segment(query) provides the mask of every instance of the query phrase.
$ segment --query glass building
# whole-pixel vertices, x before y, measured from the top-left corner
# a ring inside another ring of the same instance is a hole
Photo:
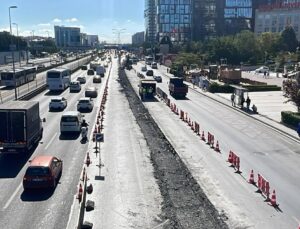
[[[145,0],[145,8],[144,12],[145,24],[145,40],[150,43],[152,44],[155,43],[156,39],[156,7],[155,0]]]
[[[182,43],[191,40],[192,20],[192,0],[156,0],[156,22],[157,38],[159,41],[165,36],[169,36],[173,42]]]

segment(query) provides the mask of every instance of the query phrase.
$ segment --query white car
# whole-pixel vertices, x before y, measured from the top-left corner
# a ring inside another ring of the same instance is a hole
[[[75,92],[79,92],[81,90],[81,86],[79,81],[71,81],[70,84],[70,92],[77,91]]]
[[[265,73],[269,72],[269,68],[266,66],[262,66],[255,70],[255,73],[264,73],[267,72]]]
[[[84,76],[79,76],[79,78],[78,76],[76,80],[82,84],[85,84],[86,82],[86,77]]]
[[[58,109],[62,110],[66,108],[67,106],[67,100],[63,97],[55,97],[53,98],[52,98],[49,104],[49,110],[58,110]]]
[[[83,110],[91,110],[89,111],[93,110],[93,106],[94,106],[92,99],[88,97],[83,97],[85,98],[80,98],[78,101],[77,105],[77,109],[78,111]]]

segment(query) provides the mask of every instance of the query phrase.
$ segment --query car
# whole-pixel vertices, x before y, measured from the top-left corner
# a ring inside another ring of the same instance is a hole
[[[40,64],[37,66],[37,70],[41,70],[45,68],[46,66],[44,64]]]
[[[152,62],[151,67],[153,69],[157,69],[158,67],[157,68],[157,63],[156,62]]]
[[[108,62],[105,62],[103,66],[106,68],[108,67]]]
[[[101,83],[101,77],[98,75],[94,75],[93,79],[93,83]]]
[[[79,84],[85,84],[86,82],[86,77],[84,76],[79,76],[79,78],[78,76],[76,80],[79,82],[81,83]]]
[[[141,69],[142,72],[146,72],[147,71],[147,67],[146,66],[142,66]]]
[[[98,92],[96,88],[97,87],[88,87],[87,89],[86,87],[85,93],[85,97],[96,98],[98,96]]]
[[[70,84],[70,92],[79,92],[81,90],[81,86],[79,81],[75,80],[77,81],[71,81]]]
[[[87,71],[87,75],[94,75],[95,73],[96,72],[92,69],[90,69]]]
[[[87,65],[82,65],[81,68],[81,70],[88,70]]]
[[[265,73],[269,72],[269,68],[266,66],[262,66],[260,67],[254,71],[256,72],[254,73]]]
[[[63,97],[55,97],[51,99],[49,105],[49,110],[53,110],[58,109],[62,110],[66,108],[67,106],[67,100]]]
[[[89,97],[83,97],[85,98],[80,98],[78,101],[77,105],[77,109],[78,111],[83,110],[88,110],[92,111],[94,106],[94,104],[91,98]]]
[[[41,156],[36,156],[34,159],[29,161],[30,163],[27,169],[23,178],[23,186],[24,190],[34,189],[47,188],[55,189],[56,186],[62,174],[63,166],[63,161],[60,159],[54,156],[46,155],[39,155]]]
[[[154,76],[154,80],[159,83],[163,82],[162,81],[162,77],[160,76]]]
[[[146,76],[153,76],[154,74],[153,70],[149,70],[146,72]]]

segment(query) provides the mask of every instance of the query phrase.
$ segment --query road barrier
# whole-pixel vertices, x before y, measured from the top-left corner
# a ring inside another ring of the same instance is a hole
[[[198,135],[200,135],[200,125],[196,122],[193,124],[195,125],[194,132]]]
[[[258,187],[258,192],[259,192],[265,195],[267,200],[267,201],[271,199],[269,199],[270,191],[270,185],[268,181],[260,174],[258,174],[258,183],[257,181]]]
[[[238,156],[232,151],[229,152],[228,162],[232,164],[230,165],[235,168],[237,173],[241,173],[240,168],[240,160],[239,156]]]

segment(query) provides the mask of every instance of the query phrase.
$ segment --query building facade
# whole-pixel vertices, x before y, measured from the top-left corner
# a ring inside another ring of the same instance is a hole
[[[74,47],[81,46],[81,41],[80,28],[74,27],[55,26],[54,25],[55,38],[55,42],[58,48],[59,47]]]
[[[99,45],[99,39],[98,35],[87,35],[87,44],[88,46],[95,47]]]
[[[261,6],[260,8],[256,10],[255,25],[255,33],[260,34],[266,32],[279,33],[284,30],[286,26],[292,26],[296,34],[298,40],[300,40],[300,1],[296,2],[292,2],[278,3],[277,4]]]
[[[150,42],[148,43],[154,44],[156,41],[156,32],[157,34],[156,27],[156,4],[155,0],[145,0],[145,8],[144,12],[145,24],[145,41]]]
[[[145,33],[143,32],[137,32],[139,33],[134,33],[136,34],[132,35],[132,45],[140,45],[144,43],[145,39]]]

